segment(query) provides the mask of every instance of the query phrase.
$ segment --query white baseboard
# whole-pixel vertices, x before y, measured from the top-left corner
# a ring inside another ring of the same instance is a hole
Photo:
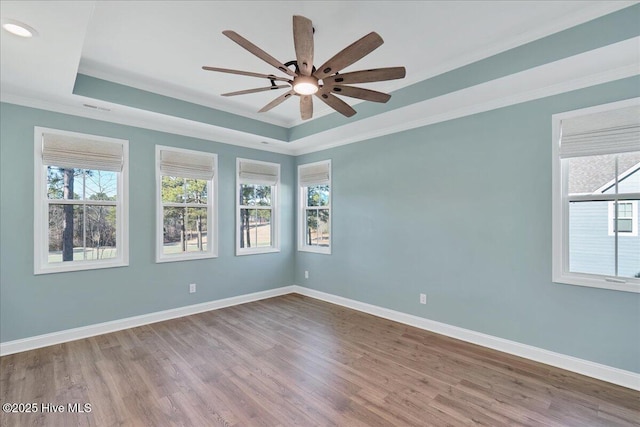
[[[294,286],[286,286],[279,288],[217,300],[131,317],[76,328],[17,340],[0,343],[0,356],[7,355],[53,345],[85,338],[176,318],[255,301],[287,294],[294,292]]]
[[[299,286],[294,285],[182,307],[82,327],[11,341],[0,343],[0,356],[7,355],[94,336],[213,310],[292,293],[296,293],[342,306],[454,338],[539,362],[640,391],[640,374],[608,366],[489,335],[412,315],[346,298]]]
[[[350,299],[295,285],[293,288],[293,292],[391,320],[461,340],[535,361],[629,388],[640,391],[640,374],[589,361],[489,335],[435,321]]]

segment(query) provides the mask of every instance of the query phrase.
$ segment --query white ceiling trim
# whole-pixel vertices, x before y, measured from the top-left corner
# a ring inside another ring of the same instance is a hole
[[[204,90],[200,94],[189,89],[169,84],[165,82],[155,82],[144,76],[137,76],[125,71],[112,69],[108,65],[104,64],[92,63],[86,60],[81,60],[78,73],[146,91],[159,95],[173,98],[234,114],[267,123],[287,128],[292,126],[291,121],[282,119],[271,115],[258,113],[259,106],[256,106],[256,113],[251,113],[242,108],[234,107],[224,102],[224,99],[217,98],[212,96]]]
[[[50,100],[28,97],[3,90],[0,101],[17,105],[97,120],[195,138],[222,143],[284,154],[293,154],[288,143],[278,140],[262,136],[162,114],[120,105],[101,102],[97,103],[94,99],[80,96],[73,96],[79,102],[73,105],[68,103],[66,99]],[[102,108],[108,108],[112,111],[102,111],[81,106],[84,103],[94,105],[98,104]]]
[[[99,106],[113,110],[108,112],[84,108],[82,103],[97,104],[95,99],[73,95],[73,104],[64,98],[46,100],[19,95],[3,88],[1,100],[5,102],[99,120],[240,146],[291,155],[300,155],[382,136],[511,105],[612,81],[640,74],[640,36],[631,39],[488,82],[357,121],[288,143],[254,134],[110,103],[98,102]]]
[[[417,103],[385,113],[357,121],[291,142],[293,155],[300,155],[374,138],[487,111],[612,81],[640,74],[640,36],[631,39],[557,61]]]
[[[482,51],[459,57],[454,60],[422,72],[414,73],[401,81],[394,82],[394,90],[419,82],[490,57],[565,30],[630,6],[639,2],[636,0],[628,1],[601,3],[586,3],[580,13],[565,16],[561,19],[548,24],[539,26],[535,30],[505,38],[502,43],[493,45]]]
[[[541,25],[534,30],[504,38],[502,42],[488,47],[480,51],[475,51],[466,55],[460,56],[453,60],[425,70],[416,71],[412,69],[404,79],[386,83],[390,86],[387,91],[391,92],[478,61],[523,45],[627,7],[638,2],[637,0],[628,1],[614,1],[606,3],[585,3],[580,13],[563,16],[559,19],[545,25]],[[250,112],[245,109],[231,106],[222,99],[216,97],[205,91],[199,93],[177,85],[173,85],[136,75],[125,70],[117,69],[103,63],[96,63],[83,59],[80,63],[78,72],[87,75],[143,90],[216,109],[287,128],[291,128],[306,123],[298,116],[286,119],[268,114],[256,113],[260,105],[256,105],[256,112]],[[335,113],[332,109],[319,109],[313,113],[315,119]],[[365,101],[349,99],[348,103],[354,107]]]

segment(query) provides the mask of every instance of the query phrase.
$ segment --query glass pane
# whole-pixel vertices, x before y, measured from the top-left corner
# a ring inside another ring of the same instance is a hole
[[[184,203],[185,199],[184,188],[184,179],[179,177],[162,176],[162,202]]]
[[[329,185],[319,185],[315,186],[307,187],[307,206],[328,206],[329,202]]]
[[[633,204],[629,202],[618,202],[618,218],[632,218],[633,206]]]
[[[255,242],[257,247],[269,247],[272,245],[271,238],[271,209],[259,209],[254,211],[255,213],[255,228]]]
[[[255,194],[257,205],[262,206],[271,206],[271,186],[265,185],[257,185]]]
[[[82,170],[78,169],[62,169],[57,167],[49,166],[47,168],[47,197],[50,199],[82,199]]]
[[[170,207],[163,207],[163,254],[172,254],[186,252],[185,228],[183,227],[186,208]]]
[[[617,228],[617,232],[628,233],[632,232],[632,220],[630,219],[618,219],[617,224],[618,224]]]
[[[186,235],[186,252],[199,252],[207,250],[207,208],[187,208],[187,215],[186,222],[187,226]]]
[[[627,277],[636,277],[640,278],[640,234],[639,236],[640,220],[638,217],[638,200],[631,201],[619,202],[618,207],[619,211],[618,222],[618,276]]]
[[[250,221],[251,215],[251,209],[240,209],[240,231],[240,248],[245,248],[252,247],[251,242],[252,242]]]
[[[616,153],[609,155],[604,155],[573,158],[568,159],[568,191],[569,195],[584,194],[604,193],[615,192],[615,187],[612,192],[611,186],[615,181],[615,171]]]
[[[84,260],[83,210],[83,206],[54,204],[49,205],[48,222],[49,237],[48,260],[49,263]]]
[[[116,200],[117,196],[117,173],[115,172],[94,170],[86,170],[84,176],[84,198],[90,200]],[[82,180],[77,183],[81,185]]]
[[[265,185],[261,185],[241,184],[240,189],[240,203],[244,206],[271,206],[271,186]]]
[[[609,202],[570,202],[569,207],[569,268],[571,272],[596,274],[614,276],[615,272],[615,236],[609,232]]]
[[[186,185],[187,203],[196,203],[207,204],[207,180],[186,179]]]
[[[250,203],[254,200],[254,187],[253,185],[241,184],[240,187],[240,205],[248,206],[253,204],[254,203]]]
[[[272,246],[271,222],[271,209],[241,209],[240,216],[240,248],[263,247],[268,247]]]
[[[307,225],[306,238],[307,245],[328,247],[330,244],[329,209],[308,209],[306,212],[306,223]]]
[[[618,186],[618,193],[625,193],[640,192],[640,152],[633,152],[631,153],[627,153],[619,154],[618,163],[619,172],[620,176]]]
[[[305,211],[306,229],[306,233],[305,240],[307,245],[312,245],[314,241],[317,241],[318,231],[318,211],[314,209]]]
[[[117,256],[116,233],[116,208],[113,206],[87,206],[86,209],[85,233],[86,237],[85,259],[90,260],[115,258]]]

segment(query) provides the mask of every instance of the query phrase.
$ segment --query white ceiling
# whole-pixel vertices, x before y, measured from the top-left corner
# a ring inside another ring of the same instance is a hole
[[[293,14],[304,15],[313,21],[315,29],[315,64],[323,62],[349,44],[373,30],[385,40],[384,45],[344,71],[404,65],[408,76],[402,80],[361,85],[380,91],[389,92],[625,7],[633,3],[628,1],[389,1],[126,1],[3,1],[0,5],[1,19],[15,19],[34,27],[40,35],[27,41],[1,31],[0,80],[3,98],[9,100],[18,97],[36,99],[43,103],[81,106],[87,99],[70,93],[78,72],[288,127],[301,123],[298,104],[291,99],[265,114],[255,112],[280,93],[267,92],[229,98],[221,97],[220,93],[269,85],[261,79],[203,71],[200,67],[207,65],[269,74],[277,71],[222,35],[222,30],[233,29],[284,63],[294,58],[291,22]],[[334,111],[314,100],[314,119]],[[123,110],[126,108],[102,103],[105,107]],[[344,98],[357,109],[354,100]]]

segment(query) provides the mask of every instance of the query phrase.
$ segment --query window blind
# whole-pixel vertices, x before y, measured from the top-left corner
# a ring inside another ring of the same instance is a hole
[[[124,158],[124,148],[121,143],[92,140],[68,136],[43,133],[42,150],[42,160],[45,165],[63,168],[74,168],[120,172],[122,170]]]
[[[271,185],[277,185],[279,169],[277,164],[252,162],[248,160],[240,160],[239,165],[239,178],[241,183],[249,183]]]
[[[306,187],[316,185],[326,184],[330,182],[330,163],[328,162],[306,165],[299,167],[299,182],[301,186]]]
[[[640,151],[640,106],[632,106],[598,113],[594,113],[570,119],[562,120],[561,129],[560,156],[564,158],[600,155],[636,151]]]
[[[214,174],[214,157],[205,153],[187,152],[183,151],[165,150],[161,150],[160,155],[160,171],[162,175],[196,179],[209,180],[213,178]]]

